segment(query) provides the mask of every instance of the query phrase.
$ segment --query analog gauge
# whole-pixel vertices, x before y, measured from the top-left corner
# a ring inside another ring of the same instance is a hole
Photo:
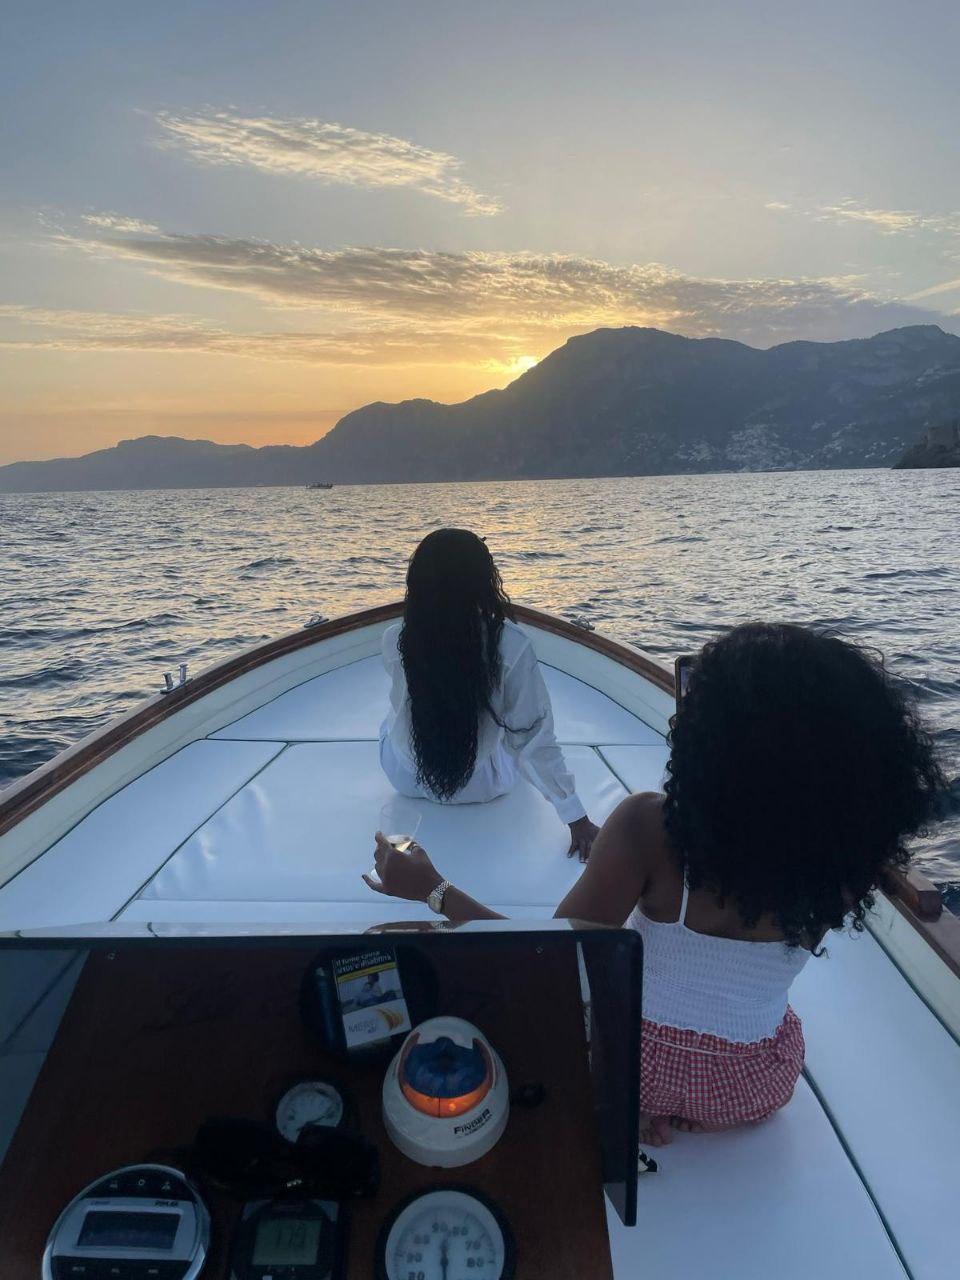
[[[493,1202],[470,1189],[447,1187],[421,1193],[406,1200],[390,1215],[381,1232],[377,1248],[377,1280],[512,1280],[515,1263],[515,1248],[509,1227],[502,1213]]]
[[[275,1117],[276,1127],[281,1136],[293,1143],[297,1141],[303,1129],[312,1124],[332,1128],[340,1126],[344,1119],[346,1111],[345,1099],[340,1090],[330,1082],[319,1080],[306,1080],[294,1085],[284,1093],[277,1106]]]

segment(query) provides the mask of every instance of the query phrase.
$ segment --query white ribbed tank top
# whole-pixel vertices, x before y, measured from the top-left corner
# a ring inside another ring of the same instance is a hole
[[[711,936],[690,929],[685,922],[689,892],[685,881],[679,919],[674,922],[654,922],[635,907],[629,922],[643,937],[643,1017],[657,1024],[714,1035],[732,1042],[751,1043],[774,1035],[786,1013],[789,988],[809,957],[810,951],[778,941],[758,942]]]

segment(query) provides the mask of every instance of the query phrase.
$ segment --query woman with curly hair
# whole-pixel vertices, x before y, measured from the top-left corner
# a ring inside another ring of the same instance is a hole
[[[464,529],[444,528],[430,533],[418,546],[409,562],[403,622],[385,630],[382,656],[391,681],[390,710],[380,730],[380,760],[387,777],[400,793],[446,803],[485,802],[511,791],[520,769],[551,803],[571,833],[570,853],[586,860],[597,831],[579,800],[555,736],[550,700],[530,642],[516,622],[498,570],[483,539]]]
[[[670,1142],[673,1129],[704,1133],[764,1119],[790,1100],[802,1066],[805,1046],[799,1021],[787,1002],[790,985],[830,929],[860,929],[885,871],[908,863],[905,838],[925,829],[944,781],[930,742],[913,706],[871,654],[830,634],[791,625],[748,624],[734,629],[702,649],[669,735],[671,752],[664,794],[635,794],[622,802],[601,829],[585,872],[555,914],[613,925],[632,924],[644,938],[644,977],[641,1076],[642,1139],[651,1146]],[[406,857],[377,838],[378,891],[422,901],[441,885],[443,912],[454,920],[494,917],[491,911],[449,886],[418,845]]]

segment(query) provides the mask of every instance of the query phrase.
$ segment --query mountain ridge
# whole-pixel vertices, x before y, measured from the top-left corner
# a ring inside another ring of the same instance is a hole
[[[726,338],[689,338],[653,328],[604,328],[574,336],[509,385],[451,405],[420,398],[393,403],[377,401],[345,414],[328,434],[309,445],[223,445],[178,437],[144,436],[78,457],[14,463],[0,468],[0,492],[300,484],[316,480],[340,483],[507,479],[752,470],[810,469],[893,465],[925,430],[960,411],[960,339],[933,324],[885,331],[870,337],[826,344],[798,339],[763,350]]]

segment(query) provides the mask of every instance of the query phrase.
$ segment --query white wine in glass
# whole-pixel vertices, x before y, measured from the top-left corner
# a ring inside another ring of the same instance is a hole
[[[407,852],[415,842],[415,837],[420,825],[422,817],[419,805],[408,797],[395,796],[381,808],[378,829],[382,832],[389,843],[402,853]]]

